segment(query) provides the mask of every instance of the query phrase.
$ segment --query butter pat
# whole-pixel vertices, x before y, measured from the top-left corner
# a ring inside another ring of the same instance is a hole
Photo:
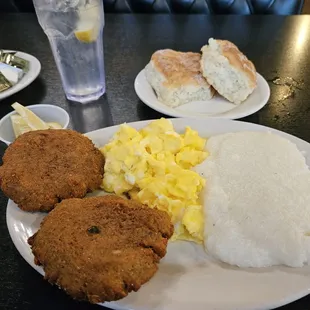
[[[0,63],[0,72],[4,75],[6,79],[14,85],[21,79],[24,73],[23,70],[19,69],[3,63]]]

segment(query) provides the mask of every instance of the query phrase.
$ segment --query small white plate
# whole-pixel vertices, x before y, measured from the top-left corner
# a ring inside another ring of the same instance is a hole
[[[254,268],[242,269],[219,262],[210,259],[204,251],[201,245],[183,241],[177,242],[169,242],[167,254],[159,265],[159,269],[155,276],[136,293],[132,293],[123,299],[115,302],[103,303],[104,306],[119,310],[186,310],[190,309],[201,310],[255,310],[270,309],[284,305],[309,294],[310,290],[310,265],[302,268],[290,268],[282,266],[276,266],[268,268]],[[229,120],[210,119],[207,121],[192,119],[172,119],[176,132],[183,132],[187,126],[197,130],[201,136],[206,137],[229,132],[248,131],[271,131],[286,138],[297,145],[300,151],[305,153],[307,164],[310,165],[310,144],[291,135],[269,128],[249,123]],[[26,240],[37,231],[45,214],[41,213],[28,213],[19,209],[13,201],[9,200],[7,208],[6,219],[10,235],[17,249],[27,262],[43,276],[44,272],[42,268],[34,264],[34,257]],[[98,130],[85,134],[98,146],[105,145],[120,126],[115,126]],[[144,121],[128,124],[139,130],[150,122]]]
[[[20,81],[12,87],[5,91],[0,93],[0,100],[1,100],[10,96],[18,92],[26,87],[30,84],[36,79],[39,74],[41,70],[41,65],[38,59],[31,55],[26,53],[17,51],[15,55],[29,61],[29,71],[26,73],[24,75]],[[6,52],[14,52],[11,50],[3,50]]]
[[[257,86],[253,93],[242,103],[238,105],[233,104],[224,98],[217,94],[210,100],[206,101],[196,101],[185,104],[175,108],[171,108],[157,100],[157,97],[151,86],[148,82],[145,75],[145,70],[143,69],[136,77],[134,85],[136,93],[142,102],[143,102],[151,108],[161,113],[175,117],[186,117],[203,119],[212,118],[234,119],[243,118],[256,112],[265,106],[270,96],[270,89],[268,83],[261,75],[257,73]]]

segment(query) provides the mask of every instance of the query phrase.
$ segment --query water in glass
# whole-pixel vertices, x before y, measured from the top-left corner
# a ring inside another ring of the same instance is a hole
[[[60,74],[64,90],[68,99],[84,103],[97,99],[105,93],[105,82],[104,65],[103,42],[104,14],[102,0],[34,0],[34,4],[39,22],[49,40],[58,70]]]

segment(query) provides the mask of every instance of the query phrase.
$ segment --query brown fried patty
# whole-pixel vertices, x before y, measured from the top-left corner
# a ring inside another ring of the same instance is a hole
[[[67,199],[58,204],[44,219],[38,232],[28,240],[35,258],[36,264],[42,265],[45,272],[45,278],[50,282],[59,286],[74,298],[89,301],[93,303],[116,300],[123,298],[131,291],[136,291],[156,273],[159,261],[166,253],[167,242],[173,233],[173,226],[167,213],[144,206],[139,203],[114,196],[109,196],[93,197],[81,199]]]
[[[5,195],[11,199],[22,209],[26,211],[49,211],[53,208],[55,204],[66,198],[83,197],[89,192],[99,188],[102,180],[104,168],[104,157],[88,138],[77,132],[72,130],[51,130],[45,130],[31,131],[20,136],[8,147],[3,157],[3,164],[0,168],[0,174],[1,188]]]

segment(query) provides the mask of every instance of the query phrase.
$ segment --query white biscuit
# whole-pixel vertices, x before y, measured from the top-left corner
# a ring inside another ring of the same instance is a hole
[[[153,54],[151,60],[145,69],[146,77],[148,81],[157,94],[158,100],[170,107],[176,107],[192,101],[199,101],[210,100],[214,94],[214,90],[203,77],[200,71],[200,65],[201,55],[198,53],[186,52],[188,53],[179,52],[168,49],[157,51]]]
[[[257,84],[257,78],[255,66],[237,47],[237,46],[230,42],[225,40],[216,40],[211,38],[209,40],[209,44],[202,47],[201,69],[203,76],[208,80],[209,84],[213,86],[217,92],[230,101],[236,104],[239,104],[245,100],[254,90]]]

